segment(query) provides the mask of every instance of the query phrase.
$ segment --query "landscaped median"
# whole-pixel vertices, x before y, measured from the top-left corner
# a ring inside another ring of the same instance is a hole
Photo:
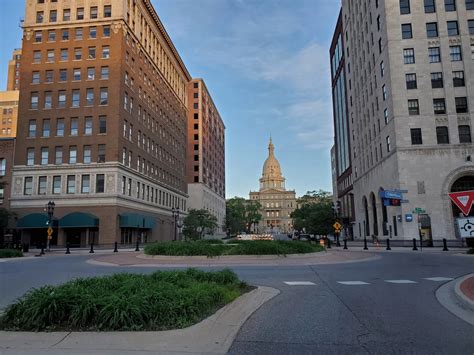
[[[19,257],[23,257],[23,254],[21,250],[15,249],[0,249],[0,258],[10,258]]]
[[[308,242],[296,241],[238,241],[227,243],[220,241],[215,242],[207,240],[200,241],[164,242],[160,242],[147,245],[144,250],[144,254],[151,255],[178,256],[206,256],[210,257],[228,255],[279,255],[302,254],[324,251],[323,247],[317,244],[312,244]]]
[[[118,274],[110,276],[73,280],[59,286],[45,286],[30,291],[16,302],[8,307],[0,318],[0,329],[6,330],[29,331],[151,331],[183,328],[197,323],[251,289],[246,283],[240,281],[236,275],[228,269],[216,272],[205,272],[194,269],[183,271],[159,271],[150,275],[132,274]]]

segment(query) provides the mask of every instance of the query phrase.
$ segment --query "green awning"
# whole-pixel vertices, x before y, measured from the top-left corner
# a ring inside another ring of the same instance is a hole
[[[59,220],[59,226],[62,228],[90,228],[99,226],[99,219],[95,215],[87,213],[77,212],[72,213],[68,214],[63,217]]]
[[[38,213],[33,213],[25,216],[21,218],[17,221],[17,228],[24,228],[22,229],[31,228],[47,228],[48,226],[48,217],[46,214]]]
[[[137,228],[152,229],[155,225],[155,221],[154,217],[149,216],[135,213],[124,213],[119,216],[120,218],[120,228]]]

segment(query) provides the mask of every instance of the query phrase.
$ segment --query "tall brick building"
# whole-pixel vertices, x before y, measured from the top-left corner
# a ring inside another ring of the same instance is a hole
[[[51,244],[84,246],[91,242],[98,244],[133,243],[138,239],[145,241],[172,239],[174,226],[170,211],[174,206],[186,211],[187,189],[185,165],[186,155],[187,85],[191,77],[149,0],[89,0],[73,1],[27,0],[20,70],[21,93],[15,163],[12,180],[11,206],[19,216],[18,224],[25,242],[38,243],[44,240],[47,217],[43,208],[48,201],[55,201],[55,232]]]

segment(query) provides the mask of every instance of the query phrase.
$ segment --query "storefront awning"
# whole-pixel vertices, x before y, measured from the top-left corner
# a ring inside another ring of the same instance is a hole
[[[17,228],[23,228],[21,229],[32,228],[47,228],[48,226],[48,217],[46,214],[38,213],[33,213],[25,216],[21,218],[17,221]]]
[[[99,226],[99,218],[92,214],[79,212],[74,212],[69,214],[68,214],[63,217],[59,220],[59,227],[64,228],[91,228]]]
[[[153,217],[135,213],[124,213],[120,215],[120,228],[139,228],[150,229],[154,228],[155,224],[155,220]]]

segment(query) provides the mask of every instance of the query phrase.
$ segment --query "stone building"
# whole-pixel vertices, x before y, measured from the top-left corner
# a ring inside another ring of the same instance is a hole
[[[474,176],[472,132],[474,99],[474,1],[408,1],[356,1],[342,0],[341,28],[335,28],[341,35],[345,79],[344,83],[349,127],[349,140],[355,215],[353,226],[354,236],[359,239],[373,234],[383,238],[406,239],[418,238],[420,232],[425,240],[458,239],[456,224],[460,211],[449,199],[448,192],[474,190]],[[387,196],[397,197],[390,200]]]
[[[279,161],[275,158],[274,147],[271,138],[268,147],[269,154],[263,165],[262,177],[260,179],[260,188],[258,192],[250,192],[250,201],[255,201],[260,203],[262,207],[261,210],[262,218],[257,227],[256,232],[263,233],[269,232],[278,233],[286,233],[292,231],[293,227],[291,214],[296,208],[296,199],[294,190],[286,190],[285,185],[285,179],[282,174]]]
[[[17,124],[18,111],[19,95],[19,91],[15,91],[0,91],[0,138],[13,138],[16,136]]]

